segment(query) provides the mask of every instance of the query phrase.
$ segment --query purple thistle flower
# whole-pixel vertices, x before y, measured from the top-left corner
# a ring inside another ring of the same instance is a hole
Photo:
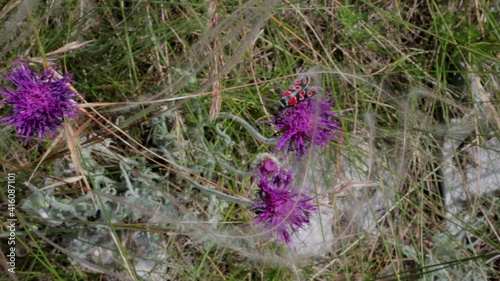
[[[268,175],[278,171],[278,165],[270,158],[264,159],[257,169],[257,173],[260,174],[266,174]]]
[[[310,222],[309,220],[312,211],[316,211],[318,209],[309,202],[314,199],[298,191],[294,190],[296,188],[292,184],[292,174],[288,171],[284,169],[279,169],[276,164],[271,165],[265,161],[273,161],[269,159],[264,161],[257,170],[259,193],[259,198],[253,205],[251,209],[258,215],[254,221],[254,224],[262,224],[264,228],[275,234],[278,242],[283,241],[288,244],[291,240],[291,234],[295,233],[300,229],[306,229]]]
[[[59,79],[55,77],[53,70],[48,70],[42,73],[41,75],[31,70],[27,64],[21,62],[17,62],[11,72],[3,77],[4,79],[12,83],[16,89],[0,89],[3,98],[2,103],[12,105],[13,109],[11,115],[0,118],[0,124],[10,124],[16,127],[16,132],[19,137],[25,136],[24,146],[35,136],[40,140],[47,136],[54,137],[57,129],[64,121],[64,116],[76,117],[77,108],[75,103],[71,98],[76,94],[69,89],[71,81],[71,75],[67,75]]]
[[[327,145],[329,141],[339,139],[334,135],[340,128],[339,122],[332,118],[337,117],[337,113],[331,110],[331,104],[326,97],[319,100],[310,98],[302,102],[297,105],[275,113],[275,120],[268,122],[276,127],[281,134],[280,138],[275,149],[280,150],[296,151],[296,157],[300,157],[306,154],[308,149],[312,145],[317,145],[323,147]]]

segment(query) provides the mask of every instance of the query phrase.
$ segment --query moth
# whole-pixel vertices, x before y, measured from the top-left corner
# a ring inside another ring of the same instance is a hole
[[[322,92],[322,88],[317,86],[310,86],[311,78],[308,73],[299,73],[297,77],[294,81],[289,87],[286,91],[282,91],[282,96],[280,100],[280,108],[283,109],[294,106],[307,98],[309,98],[318,93]]]

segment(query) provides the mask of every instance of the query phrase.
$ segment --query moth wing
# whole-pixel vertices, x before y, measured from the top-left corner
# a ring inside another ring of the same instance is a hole
[[[322,87],[316,86],[313,86],[309,87],[309,90],[315,93],[315,94],[320,93],[324,92],[323,91]]]
[[[299,73],[297,77],[294,81],[295,86],[296,85],[299,85],[301,88],[302,89],[306,88],[309,84],[311,80],[310,76],[306,73]]]

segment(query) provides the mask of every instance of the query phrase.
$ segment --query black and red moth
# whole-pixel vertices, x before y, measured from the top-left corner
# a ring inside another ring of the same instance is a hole
[[[280,101],[281,105],[281,108],[286,108],[291,107],[299,103],[307,98],[311,97],[317,93],[321,92],[323,90],[317,86],[309,86],[311,80],[310,76],[306,73],[300,73],[294,81],[293,85],[290,85],[288,89],[282,93],[282,97]]]

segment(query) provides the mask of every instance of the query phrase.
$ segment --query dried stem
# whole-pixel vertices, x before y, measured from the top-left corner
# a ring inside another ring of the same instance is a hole
[[[210,119],[212,120],[216,119],[220,111],[222,101],[221,96],[220,78],[218,77],[219,73],[219,66],[223,66],[225,64],[223,55],[220,47],[221,43],[220,37],[216,35],[214,38],[212,45],[212,51],[216,52],[213,58],[212,71],[212,77],[217,77],[214,81],[212,85],[213,96],[212,97],[212,104],[210,110]],[[218,0],[208,0],[209,4],[208,13],[210,17],[209,24],[209,29],[216,29],[220,19],[219,15],[216,11],[218,3]]]

